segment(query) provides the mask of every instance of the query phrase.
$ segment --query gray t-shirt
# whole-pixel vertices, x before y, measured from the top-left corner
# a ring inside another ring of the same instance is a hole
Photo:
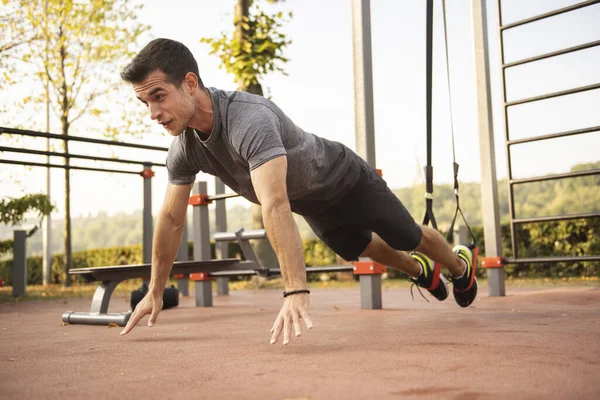
[[[275,157],[287,155],[287,189],[292,211],[302,215],[315,215],[339,201],[358,181],[362,159],[341,143],[333,142],[304,131],[298,127],[271,101],[263,97],[237,91],[227,92],[213,88],[208,88],[213,104],[213,128],[208,139],[202,140],[194,129],[189,128],[174,139],[169,149],[166,163],[170,184],[188,184],[194,182],[196,174],[201,171],[218,177],[234,191],[254,203],[258,203],[249,172]]]

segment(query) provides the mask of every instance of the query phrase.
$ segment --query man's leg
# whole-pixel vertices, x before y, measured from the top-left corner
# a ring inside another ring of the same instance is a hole
[[[389,267],[403,271],[413,278],[417,278],[421,272],[421,267],[416,259],[415,259],[404,252],[393,249],[375,233],[373,233],[371,241],[367,247],[361,255],[361,257],[368,257],[376,262]]]
[[[458,277],[463,273],[466,267],[464,262],[455,254],[439,232],[426,226],[421,226],[423,234],[420,244],[415,250],[424,254],[428,257],[446,266],[453,277]],[[417,260],[404,252],[393,249],[374,232],[371,241],[361,256],[370,258],[379,263],[402,271],[415,278],[419,276],[421,268]]]
[[[449,244],[437,230],[423,225],[421,227],[423,235],[420,243],[416,250],[421,253],[447,267],[450,272],[452,277],[458,277],[465,271],[466,265],[452,250]]]

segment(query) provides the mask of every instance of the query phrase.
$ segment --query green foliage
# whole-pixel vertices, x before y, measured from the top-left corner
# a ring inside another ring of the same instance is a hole
[[[47,195],[41,194],[29,194],[19,198],[11,198],[3,200],[0,200],[0,223],[7,224],[16,225],[22,222],[25,215],[28,211],[34,210],[38,211],[37,217],[41,220],[45,216],[49,215],[55,208],[51,203]],[[0,242],[0,256],[4,255],[12,250],[13,240],[5,240]]]
[[[303,240],[304,254],[305,263],[308,267],[321,266],[327,266],[336,264],[336,254],[319,239],[313,239],[309,240]]]
[[[51,204],[47,195],[41,194],[29,194],[19,198],[10,198],[6,200],[0,200],[0,223],[16,225],[22,222],[25,214],[26,213],[31,210],[37,210],[40,219],[47,215],[56,208]]]
[[[600,175],[530,183],[515,186],[514,195],[515,209],[517,218],[537,217],[583,213],[600,212],[600,203],[596,199],[600,198]],[[456,208],[456,203],[452,185],[450,184],[434,185],[434,212],[440,230],[444,232],[448,229]],[[460,204],[470,226],[483,225],[483,219],[481,197],[481,186],[477,183],[460,183]],[[417,221],[421,223],[425,210],[425,201],[423,196],[426,186],[422,184],[407,188],[392,190],[398,197]],[[498,184],[499,203],[501,222],[504,224],[509,222],[507,185],[506,180],[500,180]],[[600,161],[592,163],[579,164],[572,167],[570,171],[595,170],[600,169]]]
[[[74,252],[73,255],[73,268],[91,268],[107,266],[143,264],[143,250],[142,245],[135,245],[133,246],[119,246],[115,247]],[[42,270],[42,256],[36,256],[27,258],[27,280],[28,284],[42,284],[43,279]],[[54,254],[51,258],[51,274],[50,283],[59,283],[64,281],[64,254]],[[0,261],[0,275],[8,285],[12,285],[12,260]],[[228,258],[241,258],[241,250],[237,243],[230,243],[228,247]],[[188,242],[188,260],[193,260],[193,242]],[[215,256],[215,246],[213,242],[211,245],[211,255],[214,260]],[[74,281],[84,282],[80,277]]]
[[[121,92],[123,87],[119,77],[119,69],[136,54],[132,46],[150,27],[136,22],[142,6],[131,0],[93,0],[81,2],[70,0],[4,0],[8,9],[17,13],[19,22],[12,29],[14,36],[32,38],[18,47],[18,52],[10,51],[14,56],[8,64],[11,68],[2,70],[10,80],[22,82],[30,78],[39,82],[39,86],[28,86],[27,95],[22,98],[22,106],[29,103],[44,104],[49,100],[52,109],[61,122],[63,134],[68,134],[68,126],[84,115],[95,118],[95,128],[107,136],[116,136],[117,132],[130,131],[140,125],[141,108],[137,116],[133,109],[118,104],[121,99],[126,98]],[[49,85],[49,96],[47,100],[45,85]],[[105,101],[105,97],[111,97],[111,101]],[[106,117],[111,109],[110,118]]]
[[[274,71],[285,73],[280,64],[289,61],[283,55],[283,51],[291,42],[281,30],[286,20],[282,11],[270,16],[255,6],[255,12],[249,17],[234,18],[234,24],[242,35],[233,33],[223,33],[217,38],[202,38],[200,42],[209,44],[212,49],[210,54],[217,54],[222,62],[221,67],[235,76],[235,81],[243,88],[247,88],[253,85],[258,85],[263,76]],[[292,12],[286,15],[291,18]]]

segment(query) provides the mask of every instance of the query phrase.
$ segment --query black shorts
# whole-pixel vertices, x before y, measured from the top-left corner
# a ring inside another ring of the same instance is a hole
[[[372,231],[378,234],[388,245],[397,250],[413,250],[419,245],[422,235],[421,228],[415,221],[401,202],[391,191],[384,180],[366,163],[362,163],[360,178],[354,187],[336,204],[319,214],[304,217],[317,236],[336,253],[347,261],[357,260],[361,253],[366,249],[372,238]]]

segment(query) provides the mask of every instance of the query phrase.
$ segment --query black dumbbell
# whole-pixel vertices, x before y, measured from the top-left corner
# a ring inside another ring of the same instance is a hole
[[[163,305],[162,310],[178,306],[179,302],[179,290],[172,285],[164,289],[163,296]],[[130,302],[131,308],[133,311],[137,305],[144,297],[148,292],[148,286],[144,283],[140,288],[131,292],[131,298]]]

